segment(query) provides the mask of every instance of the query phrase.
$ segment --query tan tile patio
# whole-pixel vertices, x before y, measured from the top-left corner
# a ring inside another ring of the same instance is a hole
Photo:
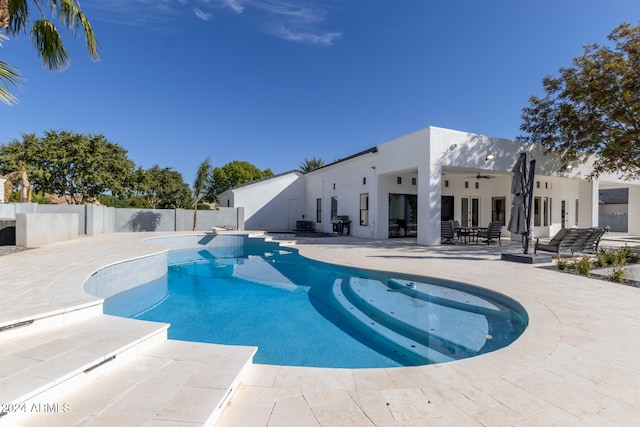
[[[410,240],[376,241],[342,237],[301,241],[295,245],[305,257],[366,268],[442,277],[485,287],[515,298],[526,308],[530,317],[529,327],[521,337],[509,347],[474,358],[437,365],[391,369],[329,370],[254,365],[217,425],[225,427],[236,426],[250,415],[250,426],[308,425],[337,426],[515,425],[637,425],[640,418],[640,353],[640,289],[500,260],[502,250],[518,251],[519,243],[501,246],[460,245],[429,248],[417,246]],[[623,239],[603,240],[604,247],[625,244]],[[270,395],[269,401],[256,404],[251,395]],[[283,414],[291,414],[287,424],[283,422]]]
[[[242,383],[218,422],[217,426],[326,426],[529,425],[638,425],[640,413],[640,289],[499,260],[501,250],[517,250],[517,245],[490,246],[484,245],[421,247],[409,240],[371,240],[346,237],[299,240],[296,245],[302,255],[321,260],[367,268],[441,277],[482,286],[511,296],[525,307],[529,315],[529,326],[520,338],[509,347],[477,357],[438,365],[383,369],[328,369],[251,365]],[[112,235],[78,239],[0,258],[0,296],[3,300],[0,320],[19,318],[42,311],[61,312],[69,305],[94,304],[95,298],[83,294],[82,283],[95,269],[117,261],[152,253],[155,249],[140,241],[147,236],[141,233]],[[172,398],[181,402],[176,408],[194,406],[197,425],[204,415],[197,414],[199,383],[191,376],[181,395]],[[73,408],[92,407],[91,396],[71,394]],[[113,406],[103,418],[90,418],[94,425],[116,419],[117,407]],[[182,377],[187,366],[174,364],[168,379]],[[217,379],[219,374],[204,366],[200,378]],[[56,345],[51,343],[37,350],[45,357]],[[14,352],[16,343],[11,340],[0,351]],[[28,276],[11,273],[21,266],[30,270]],[[137,425],[162,425],[162,420],[143,421]],[[622,244],[619,239],[602,242],[605,246]],[[77,417],[79,425],[86,425],[87,419]],[[146,405],[143,395],[138,405]],[[16,357],[15,363],[26,361]]]

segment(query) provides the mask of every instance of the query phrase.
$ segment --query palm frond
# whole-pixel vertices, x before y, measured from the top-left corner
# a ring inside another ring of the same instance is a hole
[[[43,60],[45,65],[51,70],[62,70],[66,68],[69,62],[69,56],[63,44],[59,33],[53,23],[47,19],[43,19],[34,22],[31,31],[31,38],[36,48]]]
[[[94,60],[98,60],[99,59],[95,35],[89,21],[80,8],[77,0],[51,0],[53,14],[57,14],[62,24],[71,30],[75,36],[76,31],[81,28],[85,35],[85,40],[90,57]]]
[[[17,98],[9,91],[8,86],[19,86],[19,82],[21,79],[17,69],[10,64],[0,60],[0,102],[9,105],[13,104],[17,102]]]

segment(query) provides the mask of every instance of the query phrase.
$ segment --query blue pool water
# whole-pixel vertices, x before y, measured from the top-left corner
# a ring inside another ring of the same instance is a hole
[[[224,344],[258,346],[255,363],[302,366],[360,368],[404,366],[444,362],[481,354],[506,346],[518,337],[527,326],[527,314],[518,303],[508,298],[476,287],[421,277],[359,270],[313,261],[300,256],[294,250],[241,246],[230,247],[169,251],[170,266],[166,277],[108,298],[104,305],[106,313],[135,318],[170,323],[169,337],[173,339]]]

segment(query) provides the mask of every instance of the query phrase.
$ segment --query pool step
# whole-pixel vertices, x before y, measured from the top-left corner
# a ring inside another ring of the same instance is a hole
[[[143,425],[148,422],[175,424],[182,422],[192,425],[212,425],[237,387],[245,368],[251,364],[256,349],[251,347],[237,347],[166,340],[166,324],[101,315],[88,320],[62,328],[52,329],[46,332],[25,333],[0,341],[0,399],[7,413],[0,417],[0,425],[6,424],[20,426],[63,426],[96,423],[100,425]]]
[[[0,334],[0,402],[4,404],[15,404],[27,401],[48,390],[73,380],[116,358],[128,356],[128,353],[135,352],[141,343],[148,343],[158,339],[166,341],[166,331],[169,325],[153,322],[144,322],[104,315],[97,315],[83,320],[59,326],[46,327],[47,319],[41,319],[29,325],[9,329]],[[48,320],[55,325],[60,321],[57,316]]]
[[[466,357],[481,351],[491,338],[488,325],[484,315],[506,315],[500,309],[481,299],[458,290],[439,286],[399,279],[380,280],[355,277],[349,277],[335,281],[333,288],[333,296],[356,327],[368,336],[376,336],[383,345],[394,349],[394,354],[411,363],[439,363]]]
[[[388,348],[395,348],[394,354],[395,358],[403,363],[417,365],[450,361],[452,358],[414,340],[388,327],[384,319],[373,318],[366,308],[349,296],[351,292],[348,278],[346,279],[337,279],[332,286],[333,296],[339,305],[344,316],[350,319],[353,326],[369,337],[374,337],[378,344]]]
[[[32,402],[42,407],[42,403],[57,404],[57,410],[51,413],[33,412],[16,419],[15,425],[25,427],[87,425],[121,426],[166,425],[213,426],[238,386],[245,371],[251,364],[256,348],[229,346],[168,340],[147,347],[138,355],[101,371],[83,384],[56,394],[50,393]],[[33,407],[27,402],[26,410]]]
[[[489,332],[489,326],[484,315],[494,315],[504,314],[496,307],[476,296],[445,287],[400,279],[390,279],[384,282],[370,279],[352,278],[342,284],[342,291],[347,299],[360,310],[387,328],[429,348],[428,358],[436,356],[435,362],[464,358],[481,350],[487,343]]]

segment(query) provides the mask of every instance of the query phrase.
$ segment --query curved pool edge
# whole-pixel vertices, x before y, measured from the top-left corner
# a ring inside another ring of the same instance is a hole
[[[92,304],[103,302],[105,297],[124,287],[135,287],[146,283],[148,278],[166,273],[168,250],[193,246],[194,241],[216,237],[220,245],[231,239],[239,243],[256,236],[256,241],[263,241],[270,246],[279,246],[279,242],[270,240],[268,236],[248,232],[242,233],[232,232],[215,235],[199,232],[169,232],[167,233],[122,233],[66,242],[70,246],[74,243],[94,242],[81,252],[86,259],[82,267],[55,279],[55,283],[63,283],[76,289],[78,285],[72,286],[69,275],[83,277],[80,288],[85,299],[90,300]],[[521,295],[513,295],[512,290],[502,287],[495,288],[495,283],[484,286],[478,282],[470,284],[463,279],[442,278],[446,282],[453,280],[463,284],[486,289],[503,295],[521,305],[524,309],[529,320],[528,326],[516,341],[505,347],[486,354],[475,356],[470,359],[482,358],[496,353],[519,352],[545,357],[556,347],[561,335],[559,331],[549,334],[549,330],[556,330],[551,325],[558,322],[545,308]],[[358,260],[352,246],[349,253],[339,257],[341,264],[335,264],[335,245],[330,250],[324,249],[324,254],[320,255],[309,249],[320,246],[299,244],[294,248],[287,246],[286,250],[293,250],[310,259],[331,264],[364,269],[376,272],[389,272],[378,259],[373,265]],[[99,283],[107,282],[113,278],[118,285],[102,289],[102,297],[86,291],[87,284],[95,280]],[[529,337],[538,335],[537,329],[542,322],[535,321],[539,316],[544,319],[546,340],[542,343],[530,343]],[[404,267],[403,273],[419,277],[439,278],[434,274],[425,274],[417,269]],[[139,274],[143,270],[139,266],[150,260],[155,263],[151,274],[145,273]],[[118,247],[105,257],[104,247],[114,245]],[[126,271],[134,271],[133,275],[126,279]],[[469,359],[462,359],[445,363],[460,363]],[[373,369],[402,369],[400,368],[369,368]],[[399,267],[395,262],[388,267]],[[168,242],[183,242],[176,245]],[[334,369],[332,368],[309,368],[313,369]],[[51,249],[58,245],[50,245]],[[497,366],[505,366],[501,362]],[[537,316],[531,316],[534,311]]]
[[[370,240],[338,238],[322,244],[298,242],[297,247],[304,256],[330,262],[336,258],[361,267],[381,266],[399,259],[408,271],[419,273],[426,268],[449,273],[452,278],[464,281],[464,273],[473,275],[479,284],[517,299],[529,313],[529,326],[516,342],[500,350],[471,358],[438,365],[357,370],[348,369],[304,368],[254,365],[245,377],[243,384],[217,425],[230,427],[251,413],[255,425],[267,425],[270,412],[249,397],[258,393],[269,398],[269,406],[315,414],[320,425],[327,425],[343,416],[346,410],[357,420],[378,421],[382,424],[404,420],[444,420],[489,424],[524,421],[540,425],[553,421],[570,424],[604,419],[623,425],[625,421],[638,419],[640,410],[634,407],[640,363],[637,359],[640,343],[634,339],[640,319],[640,293],[634,288],[537,269],[532,266],[504,262],[491,255],[465,263],[454,254],[444,255],[437,249],[391,242],[378,245]],[[62,310],[77,303],[97,300],[84,292],[82,286],[87,276],[106,264],[159,250],[143,241],[148,237],[175,233],[123,233],[116,238],[88,237],[11,255],[2,260],[0,271],[6,279],[0,286],[9,303],[3,311],[0,321],[42,312],[43,306]],[[27,299],[17,297],[15,290],[16,283],[26,281],[21,269],[29,265]],[[64,292],[56,295],[44,292],[53,282]],[[107,241],[106,251],[96,250],[96,244]],[[61,257],[75,263],[72,267],[60,263]]]

